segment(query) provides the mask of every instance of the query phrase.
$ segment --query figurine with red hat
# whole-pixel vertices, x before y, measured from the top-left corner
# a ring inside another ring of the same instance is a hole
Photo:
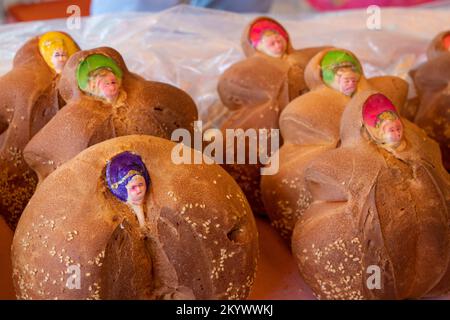
[[[381,93],[377,93],[370,96],[364,104],[362,109],[364,125],[371,136],[376,142],[389,147],[396,148],[401,144],[403,135],[403,125],[395,107],[389,99]]]

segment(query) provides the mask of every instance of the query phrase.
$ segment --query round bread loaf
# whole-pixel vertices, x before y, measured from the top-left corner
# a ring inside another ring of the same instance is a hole
[[[175,143],[157,137],[132,135],[109,140],[90,147],[60,167],[42,182],[23,213],[15,234],[12,249],[14,282],[18,298],[24,299],[243,299],[247,297],[255,275],[258,251],[258,239],[256,225],[249,206],[241,190],[231,177],[218,165],[176,165],[171,158]],[[142,211],[145,217],[142,225],[134,207],[119,199],[125,183],[138,171],[145,171],[146,191]],[[127,152],[142,160],[141,165],[125,171],[113,160]],[[113,180],[118,171],[121,179]]]
[[[320,299],[413,299],[431,295],[442,295],[450,290],[449,266],[450,250],[449,206],[450,202],[450,178],[441,163],[438,145],[416,126],[408,121],[399,117],[390,101],[377,91],[367,90],[357,94],[347,106],[342,116],[340,135],[341,143],[338,148],[326,151],[311,160],[304,170],[304,181],[311,194],[311,204],[296,223],[292,239],[292,250],[303,278]],[[399,132],[384,130],[398,125]],[[390,138],[395,136],[396,143],[391,145]]]
[[[371,78],[365,78],[360,62],[354,54],[346,49],[330,48],[320,52],[312,58],[306,68],[305,79],[310,91],[289,103],[280,116],[280,128],[284,143],[278,152],[279,160],[279,170],[276,174],[263,176],[261,183],[262,197],[269,217],[274,227],[278,229],[283,237],[290,239],[294,227],[297,220],[310,205],[312,198],[304,180],[304,171],[309,162],[324,152],[340,146],[340,120],[345,107],[355,94],[371,88],[375,88],[386,95],[397,105],[403,105],[407,97],[408,85],[404,80],[396,77],[386,76]],[[333,75],[322,70],[330,70],[337,74],[339,68],[353,70],[359,77],[354,87],[354,91],[350,96],[331,86]]]

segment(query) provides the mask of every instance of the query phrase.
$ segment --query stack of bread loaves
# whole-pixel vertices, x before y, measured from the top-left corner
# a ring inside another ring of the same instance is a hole
[[[217,90],[229,119],[205,119],[212,123],[222,123],[213,139],[227,161],[222,167],[200,151],[169,140],[178,131],[196,137],[197,106],[187,92],[166,83],[149,81],[129,70],[122,55],[110,46],[81,51],[73,39],[64,32],[48,32],[28,41],[16,54],[12,70],[0,78],[0,282],[2,298],[11,298],[13,289],[18,299],[248,299],[277,286],[278,279],[302,279],[319,299],[413,299],[450,293],[450,177],[442,163],[448,161],[450,41],[449,31],[436,36],[429,48],[428,61],[411,72],[418,97],[408,101],[408,82],[397,76],[366,77],[358,57],[349,50],[332,46],[294,49],[288,31],[273,18],[257,17],[243,30],[242,47],[247,58],[228,67],[218,80]],[[277,236],[261,239],[273,244],[261,247],[265,255],[256,281],[259,248],[257,224],[266,235],[269,229]],[[269,133],[266,146],[251,143],[251,133],[260,138],[262,133]],[[266,164],[277,164],[278,170],[272,175],[260,175]],[[299,289],[290,283],[287,289],[298,294]],[[188,163],[187,158],[211,161]]]

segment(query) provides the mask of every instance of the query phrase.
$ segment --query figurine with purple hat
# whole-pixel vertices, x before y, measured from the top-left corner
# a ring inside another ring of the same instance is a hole
[[[108,161],[106,169],[106,179],[107,185],[112,194],[121,201],[126,203],[134,212],[138,220],[141,227],[144,227],[145,223],[144,203],[147,190],[150,184],[150,178],[147,169],[140,156],[130,151],[125,151],[115,156]]]

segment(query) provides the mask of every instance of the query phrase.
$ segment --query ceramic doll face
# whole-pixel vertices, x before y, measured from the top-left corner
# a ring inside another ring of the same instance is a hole
[[[100,91],[103,96],[110,100],[112,100],[117,96],[119,89],[119,82],[115,76],[112,72],[108,72],[107,74],[98,78],[98,87]]]
[[[257,47],[258,50],[270,56],[278,58],[282,56],[285,52],[287,46],[286,39],[278,33],[269,31],[264,34]]]
[[[351,96],[356,90],[360,76],[360,75],[351,68],[345,67],[347,68],[342,68],[336,71],[335,80],[332,87],[347,96]]]
[[[114,102],[117,98],[119,94],[121,84],[119,79],[115,75],[114,73],[106,69],[101,69],[93,72],[93,74],[89,78],[89,91],[94,95],[98,97],[103,98],[109,102]]]
[[[150,185],[150,178],[147,169],[140,156],[130,151],[125,151],[115,156],[107,163],[106,172],[106,179],[107,185],[112,194],[121,201],[131,204],[142,205],[149,185]]]
[[[41,55],[49,66],[58,74],[62,72],[63,68],[70,56],[79,51],[77,44],[67,35],[63,33],[59,32],[48,32],[39,37],[39,50]]]
[[[134,205],[139,205],[137,206],[143,205],[147,188],[145,178],[140,175],[135,175],[128,183],[126,186],[128,198],[127,199],[127,203]]]
[[[79,89],[90,95],[108,102],[109,103],[114,104],[119,96],[123,77],[123,73],[121,69],[118,65],[115,60],[103,54],[93,54],[88,56],[80,62],[77,68],[76,75]]]
[[[399,118],[394,120],[386,120],[382,121],[380,125],[381,137],[384,142],[388,145],[393,147],[397,147],[400,143],[403,135],[403,126]]]
[[[326,52],[321,61],[320,65],[322,78],[324,83],[335,90],[338,91],[347,96],[352,96],[356,91],[362,75],[362,69],[358,61],[351,53],[341,50],[333,50]]]
[[[106,180],[107,186],[110,191],[116,198],[125,203],[132,209],[139,223],[140,227],[145,227],[146,222],[144,204],[146,198],[147,190],[151,183],[148,171],[141,157],[135,153],[129,151],[125,151],[118,154],[108,161],[106,168]]]
[[[363,119],[364,125],[372,139],[377,143],[390,148],[396,148],[401,144],[403,137],[403,125],[394,105],[392,103],[388,98],[381,94],[374,94],[367,99],[363,106]]]
[[[252,24],[249,31],[249,40],[252,46],[257,50],[269,56],[279,58],[283,56],[286,52],[288,47],[289,36],[286,30],[277,22],[273,20],[265,18],[261,18]]]
[[[62,48],[56,48],[53,52],[51,59],[54,69],[56,73],[61,73],[66,62],[67,62],[68,56],[67,50],[65,48],[61,47]]]

